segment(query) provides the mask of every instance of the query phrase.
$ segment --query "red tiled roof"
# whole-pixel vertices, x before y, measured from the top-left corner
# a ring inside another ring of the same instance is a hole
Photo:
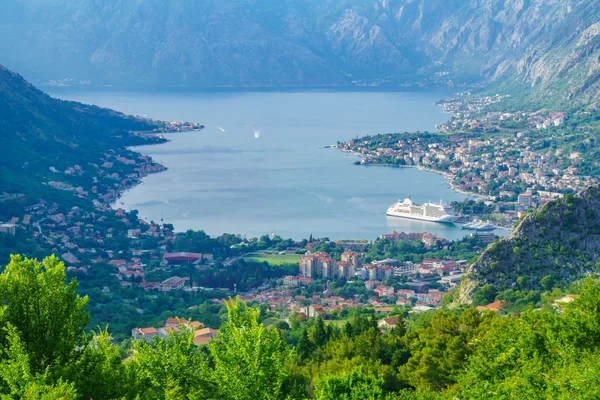
[[[193,321],[188,324],[189,327],[194,329],[198,328],[203,327],[203,324],[201,322],[197,321]]]
[[[486,308],[493,311],[498,311],[505,307],[509,305],[510,303],[500,300],[495,302],[494,302],[487,305],[484,307]]]
[[[201,344],[208,344],[213,338],[209,336],[197,336],[193,338],[193,343],[198,345]]]
[[[218,335],[218,331],[211,328],[202,328],[204,329],[197,330],[194,335],[196,336],[194,337],[203,336],[207,336]]]
[[[165,325],[170,324],[184,324],[188,321],[182,318],[174,317],[176,318],[171,317],[166,319]]]
[[[388,317],[390,318],[385,318],[381,321],[385,321],[388,325],[397,325],[399,321],[399,317]]]

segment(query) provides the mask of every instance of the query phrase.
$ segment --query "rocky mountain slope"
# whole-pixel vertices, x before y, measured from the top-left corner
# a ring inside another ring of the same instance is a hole
[[[567,284],[593,272],[600,272],[600,187],[591,187],[576,196],[569,195],[562,200],[556,200],[550,203],[537,212],[528,214],[512,235],[492,245],[470,268],[458,292],[456,303],[470,303],[473,293],[480,287],[487,284],[494,285],[498,290],[515,289],[542,289],[544,279],[548,282],[560,282]]]
[[[565,100],[579,99],[587,103],[597,101],[600,69],[600,6],[596,0],[300,0],[142,0],[131,2],[116,0],[7,0],[0,15],[0,61],[41,82],[57,79],[91,80],[94,84],[192,86],[312,86],[327,85],[429,83],[440,84],[508,79],[514,84],[538,88],[542,95],[557,95]]]

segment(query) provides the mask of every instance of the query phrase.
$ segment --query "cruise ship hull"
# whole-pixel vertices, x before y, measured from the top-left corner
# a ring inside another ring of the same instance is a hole
[[[387,216],[416,220],[451,224],[458,219],[453,209],[450,205],[441,203],[441,200],[439,204],[427,203],[421,205],[414,203],[409,197],[403,201],[399,201],[387,209]]]
[[[449,224],[453,224],[455,219],[451,216],[447,216],[439,218],[430,217],[419,215],[412,215],[404,213],[398,213],[388,212],[387,215],[388,216],[406,219],[417,220],[422,221],[442,223]]]

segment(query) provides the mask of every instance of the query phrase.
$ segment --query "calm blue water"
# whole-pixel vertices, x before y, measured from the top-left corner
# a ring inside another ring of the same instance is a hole
[[[397,199],[409,196],[416,201],[460,200],[467,197],[449,190],[440,174],[411,169],[354,166],[356,157],[323,147],[339,141],[376,133],[430,130],[449,117],[432,103],[444,97],[444,93],[303,91],[299,92],[126,93],[122,92],[51,92],[57,97],[105,106],[129,113],[161,119],[197,121],[208,127],[203,131],[170,135],[171,142],[163,145],[138,147],[138,151],[149,155],[169,168],[166,172],[147,177],[142,184],[124,194],[118,205],[128,209],[139,209],[140,215],[150,220],[160,221],[161,214],[179,230],[202,229],[210,234],[241,233],[252,237],[274,232],[284,237],[305,238],[311,235],[336,239],[372,239],[394,230],[409,232],[433,232],[452,240],[467,233],[459,228],[434,223],[410,221],[386,217],[385,211]]]

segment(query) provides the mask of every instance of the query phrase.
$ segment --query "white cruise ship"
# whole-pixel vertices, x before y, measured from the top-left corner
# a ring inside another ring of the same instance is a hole
[[[445,204],[441,202],[439,204],[431,203],[426,203],[422,205],[415,204],[410,198],[407,198],[394,204],[388,209],[387,214],[389,216],[443,223],[452,223],[459,218],[455,213],[453,208],[449,204]]]

